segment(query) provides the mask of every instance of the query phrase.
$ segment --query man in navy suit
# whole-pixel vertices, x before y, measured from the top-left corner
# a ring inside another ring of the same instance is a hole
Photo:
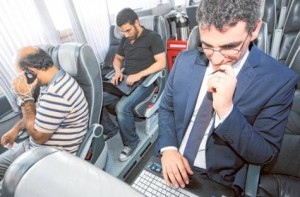
[[[227,195],[235,194],[239,195],[243,192],[248,164],[262,165],[274,159],[279,152],[289,111],[293,98],[295,86],[298,76],[285,66],[259,50],[252,42],[257,38],[262,22],[260,18],[260,2],[256,0],[202,0],[197,11],[201,46],[198,50],[185,51],[179,54],[171,71],[160,106],[158,147],[162,157],[163,175],[167,184],[172,184],[176,187],[184,187],[190,185],[190,175],[204,178],[225,186],[231,190]],[[204,137],[198,142],[196,155],[191,162],[185,155],[189,143],[189,139],[197,114],[207,92],[212,93],[212,104],[214,112],[208,126],[205,130]]]

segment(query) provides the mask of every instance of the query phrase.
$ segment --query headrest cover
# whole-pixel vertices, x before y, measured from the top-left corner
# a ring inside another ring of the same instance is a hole
[[[143,26],[147,29],[154,31],[155,20],[154,19],[155,16],[153,15],[149,15],[151,16],[144,16],[139,18],[139,19],[141,26]]]
[[[75,76],[79,75],[78,74],[77,64],[78,58],[76,57],[79,49],[78,48],[79,45],[77,45],[73,43],[65,43],[67,44],[60,45],[58,51],[58,60],[59,66],[63,68],[67,73],[74,77]]]
[[[120,39],[122,39],[124,35],[119,29],[120,28],[116,25],[115,24],[114,30],[114,34],[115,38]]]

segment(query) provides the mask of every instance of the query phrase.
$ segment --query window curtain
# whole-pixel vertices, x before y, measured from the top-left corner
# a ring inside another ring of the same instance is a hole
[[[86,38],[79,20],[78,15],[75,10],[73,2],[70,0],[64,0],[64,4],[63,4],[65,7],[71,23],[73,32],[74,32],[75,40],[76,42],[81,43],[87,43],[87,39]]]
[[[92,0],[73,0],[72,2],[75,10],[74,10],[73,14],[76,13],[79,24],[78,24],[81,28],[87,43],[91,46],[96,56],[99,63],[104,61],[108,49],[109,43],[109,32],[110,26],[109,15],[106,1]]]
[[[0,64],[0,85],[4,93],[7,97],[14,111],[18,111],[18,107],[16,105],[16,97],[11,88],[12,79],[17,75],[13,64],[13,59],[19,48],[30,45],[49,44],[59,44],[59,39],[58,35],[55,31],[53,24],[47,18],[47,13],[44,6],[40,0],[1,0],[0,3]]]

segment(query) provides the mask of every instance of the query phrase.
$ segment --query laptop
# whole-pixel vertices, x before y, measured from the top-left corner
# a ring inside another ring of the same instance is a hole
[[[126,96],[130,95],[133,91],[141,82],[140,83],[141,79],[139,82],[137,82],[130,86],[126,83],[128,75],[124,75],[123,78],[123,79],[118,85],[114,85],[111,81],[112,80],[107,81],[103,81],[103,90],[106,92],[119,96]]]
[[[200,196],[191,192],[186,189],[179,188],[177,189],[171,186],[170,187],[166,185],[164,179],[163,180],[161,161],[160,163],[160,158],[152,156],[148,162],[144,167],[143,169],[135,179],[131,185],[133,188],[142,193],[146,196],[150,197],[155,196],[166,196],[191,197],[195,197]]]
[[[205,179],[201,178],[201,175],[197,175],[196,177],[190,177],[190,183],[184,188],[179,188],[177,189],[171,186],[170,187],[165,184],[162,173],[162,168],[160,158],[152,156],[139,174],[135,179],[131,185],[135,189],[140,192],[149,197],[155,197],[159,196],[160,197],[169,196],[174,197],[172,196],[178,197],[176,196],[183,197],[194,197],[198,196],[205,197],[228,197],[235,196],[234,191],[209,179],[205,178]]]

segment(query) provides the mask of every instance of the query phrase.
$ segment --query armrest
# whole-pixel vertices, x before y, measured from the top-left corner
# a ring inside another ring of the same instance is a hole
[[[96,162],[102,153],[105,148],[105,142],[103,136],[103,128],[101,125],[97,124],[93,124],[92,126],[87,132],[80,146],[76,155],[80,158],[88,161],[93,164],[96,163]]]
[[[247,172],[246,184],[245,189],[245,196],[248,197],[256,197],[257,195],[258,184],[260,175],[260,166],[256,165],[249,164]]]
[[[143,87],[147,87],[154,83],[154,81],[158,79],[159,77],[161,78],[165,77],[166,73],[166,70],[164,69],[162,70],[157,72],[146,77],[147,78],[143,81],[142,85]]]

